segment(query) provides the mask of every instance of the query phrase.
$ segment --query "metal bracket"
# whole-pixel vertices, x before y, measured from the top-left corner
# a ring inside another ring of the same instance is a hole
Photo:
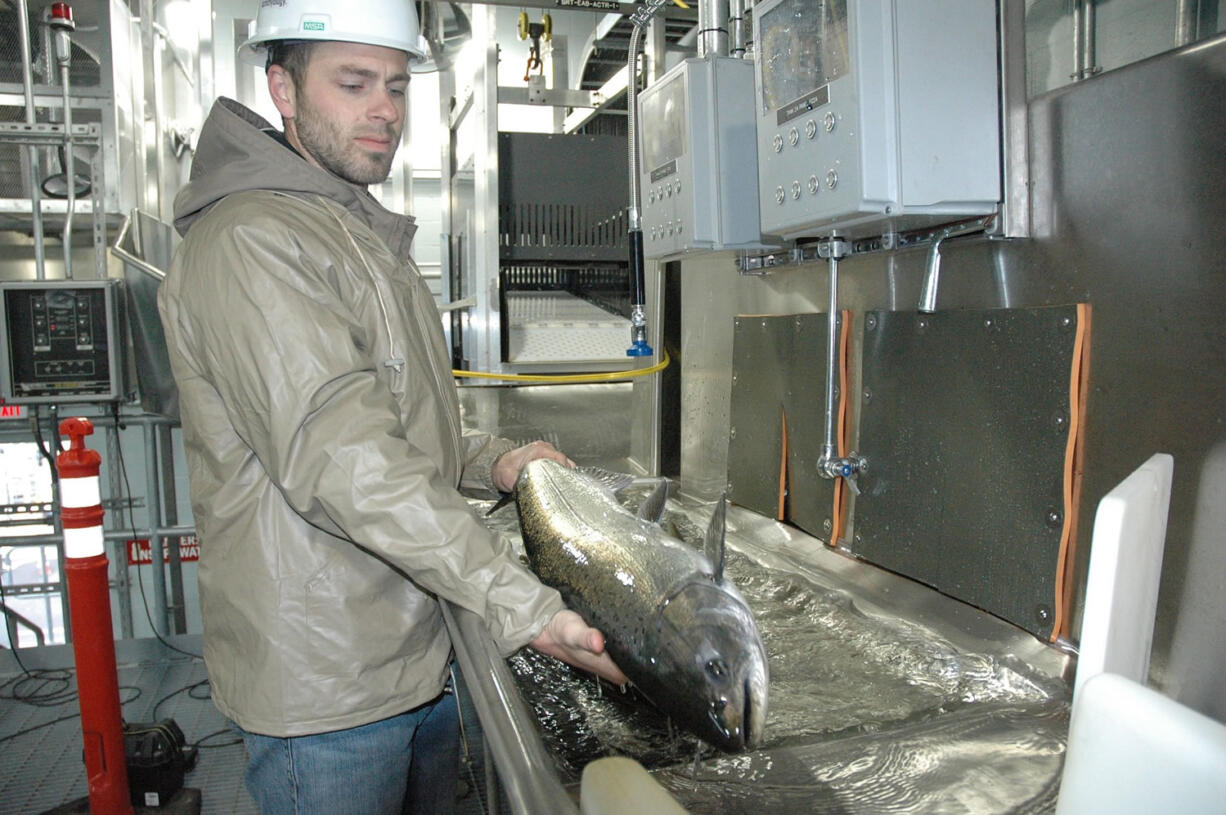
[[[63,124],[41,123],[0,123],[0,142],[41,146],[60,146],[70,141],[74,144],[96,146],[100,140],[99,126],[95,123],[73,124],[67,133]]]

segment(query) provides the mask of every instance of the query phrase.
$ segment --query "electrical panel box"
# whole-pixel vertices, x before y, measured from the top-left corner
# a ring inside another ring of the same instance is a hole
[[[841,235],[852,238],[916,228],[995,212],[1001,197],[997,3],[973,0],[763,0],[754,7],[758,48],[755,60],[756,108],[762,232],[787,238]]]
[[[120,280],[49,280],[0,283],[0,397],[9,404],[23,404],[114,401],[125,399],[123,368],[124,353]]]
[[[683,60],[639,96],[639,115],[642,149],[641,193],[644,257],[656,259],[680,256],[691,252],[763,247],[757,203],[758,169],[754,156],[756,137],[753,109],[753,65],[750,61],[714,55]]]

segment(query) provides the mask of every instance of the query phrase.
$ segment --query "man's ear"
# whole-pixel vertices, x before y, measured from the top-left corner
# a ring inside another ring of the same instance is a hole
[[[288,120],[293,119],[295,115],[295,96],[293,79],[288,72],[280,65],[272,65],[267,68],[267,79],[269,92],[273,102],[283,119]]]

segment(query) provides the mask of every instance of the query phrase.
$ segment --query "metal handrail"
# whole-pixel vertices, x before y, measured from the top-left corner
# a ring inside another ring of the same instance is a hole
[[[444,619],[452,639],[457,661],[483,728],[484,736],[512,811],[518,815],[553,813],[557,815],[577,815],[578,808],[558,777],[555,767],[541,740],[528,707],[515,688],[511,671],[492,640],[483,620],[473,612],[441,600]]]
[[[109,247],[112,253],[125,262],[137,267],[151,275],[159,281],[165,279],[165,272],[133,254],[121,245],[126,241],[132,222],[132,215],[128,214],[124,219],[113,244]]]

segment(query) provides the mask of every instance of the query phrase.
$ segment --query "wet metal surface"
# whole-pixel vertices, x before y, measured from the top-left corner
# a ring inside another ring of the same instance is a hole
[[[853,553],[1001,616],[1041,637],[1050,636],[1055,618],[1057,568],[1064,517],[1064,471],[1070,424],[1070,375],[1077,328],[1076,306],[1023,309],[940,311],[929,315],[915,312],[869,312],[864,328],[863,389],[872,395],[862,406],[860,453],[870,462],[860,481],[861,495],[855,500]]]
[[[785,518],[811,534],[828,537],[832,517],[833,481],[822,477],[817,468],[825,438],[825,371],[827,319],[825,313],[773,316],[738,315],[734,331],[728,455],[729,500],[767,516],[777,518],[784,415],[787,420],[787,458]]]
[[[574,783],[586,762],[608,754],[630,755],[645,764],[692,813],[824,812],[909,812],[1024,813],[1053,811],[1067,728],[1067,660],[1021,630],[917,584],[827,550],[810,536],[742,509],[730,508],[727,571],[754,610],[767,649],[771,679],[765,741],[759,750],[733,755],[718,752],[673,727],[668,718],[631,689],[625,693],[525,650],[510,660],[522,694],[536,712],[544,739],[566,782]],[[712,507],[683,497],[670,499],[664,520],[685,541],[698,541]],[[510,506],[489,518],[491,525],[516,539],[519,525]],[[627,490],[622,499],[630,506],[643,497]]]

